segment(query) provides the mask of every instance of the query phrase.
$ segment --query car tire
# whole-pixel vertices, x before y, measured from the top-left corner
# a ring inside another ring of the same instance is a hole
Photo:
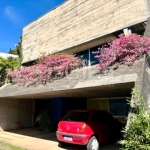
[[[87,147],[87,150],[99,150],[99,143],[96,137],[94,136],[92,136],[89,141],[86,147]]]
[[[59,148],[60,147],[66,147],[67,145],[67,143],[60,141],[58,143]]]

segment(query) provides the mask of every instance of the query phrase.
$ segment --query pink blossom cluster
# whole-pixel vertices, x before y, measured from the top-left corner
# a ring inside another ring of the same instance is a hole
[[[38,83],[42,84],[41,83],[45,84],[45,83],[53,81],[55,79],[61,78],[67,75],[70,71],[75,69],[81,67],[81,60],[74,56],[75,55],[64,54],[60,53],[62,54],[57,54],[46,56],[44,56],[37,61],[37,64],[33,65],[34,66],[25,67],[15,70],[10,73],[10,76],[12,80],[12,83],[26,84],[33,85]]]
[[[134,34],[128,35],[130,36],[126,36],[122,34],[118,38],[109,43],[108,44],[107,46],[105,45],[98,49],[99,51],[99,55],[98,53],[95,57],[99,59],[99,70],[101,71],[108,66],[116,62],[120,63],[124,63],[131,64],[137,59],[143,56],[143,54],[149,51],[150,51],[150,38],[145,37],[140,35]]]

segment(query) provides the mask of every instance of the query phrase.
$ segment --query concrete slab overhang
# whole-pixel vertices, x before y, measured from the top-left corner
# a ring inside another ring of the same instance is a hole
[[[126,96],[126,93],[130,93],[132,87],[133,89],[134,85],[134,84],[138,78],[138,75],[141,74],[142,67],[143,63],[143,59],[137,61],[131,66],[124,65],[120,65],[118,69],[109,68],[111,69],[105,74],[97,74],[97,67],[99,66],[94,66],[81,68],[73,71],[67,76],[66,77],[59,80],[56,80],[52,82],[45,85],[31,86],[28,87],[24,85],[25,86],[13,85],[9,84],[4,86],[0,88],[0,99],[3,98],[36,98],[34,99],[41,98],[62,97],[95,97],[99,96],[103,97],[108,97],[117,96],[117,92],[118,93],[122,96]]]

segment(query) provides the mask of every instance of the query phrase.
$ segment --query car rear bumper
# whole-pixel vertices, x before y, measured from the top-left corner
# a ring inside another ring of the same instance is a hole
[[[57,131],[56,134],[58,140],[63,142],[75,144],[82,145],[86,145],[88,143],[90,136],[91,135],[79,134],[74,134],[63,132]],[[66,140],[65,137],[70,137],[71,140]]]

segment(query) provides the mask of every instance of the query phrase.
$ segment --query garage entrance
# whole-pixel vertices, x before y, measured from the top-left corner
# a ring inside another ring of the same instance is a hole
[[[94,87],[79,89],[75,89],[53,93],[43,93],[42,95],[42,99],[40,94],[38,98],[35,101],[35,114],[34,118],[35,120],[38,115],[38,114],[50,104],[51,106],[51,112],[50,117],[51,115],[51,121],[54,128],[56,131],[58,123],[63,116],[70,110],[75,109],[73,110],[92,109],[98,109],[107,111],[110,113],[117,119],[123,123],[126,124],[129,109],[129,105],[127,103],[126,99],[130,97],[131,97],[131,90],[134,86],[134,83],[124,83],[118,85],[99,87]],[[55,97],[58,96],[60,97]]]

